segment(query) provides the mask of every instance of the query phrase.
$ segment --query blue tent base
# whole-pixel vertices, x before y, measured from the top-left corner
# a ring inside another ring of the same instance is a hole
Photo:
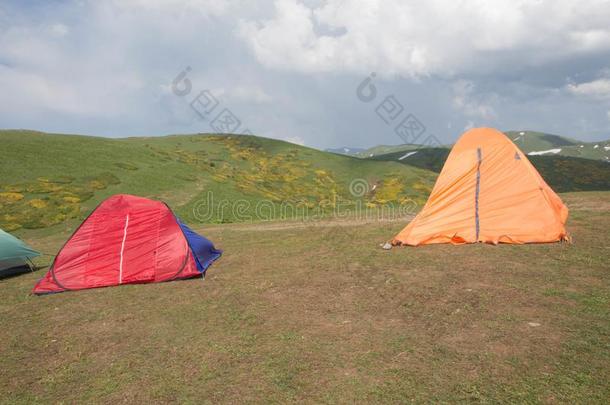
[[[195,259],[198,271],[204,275],[209,266],[215,261],[221,257],[222,251],[215,248],[212,242],[192,230],[178,218],[176,216],[176,219],[186,239]]]
[[[0,279],[10,278],[13,277],[24,274],[33,272],[34,270],[31,265],[24,263],[22,265],[4,269],[0,270]]]

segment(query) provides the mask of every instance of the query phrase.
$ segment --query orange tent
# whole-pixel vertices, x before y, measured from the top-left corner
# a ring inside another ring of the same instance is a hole
[[[419,245],[441,243],[459,244],[481,242],[496,244],[501,243],[512,243],[516,244],[560,241],[569,239],[564,225],[568,215],[568,209],[554,191],[550,188],[527,158],[512,141],[499,131],[491,128],[474,128],[463,134],[451,151],[427,202],[419,214],[392,241],[393,245]]]

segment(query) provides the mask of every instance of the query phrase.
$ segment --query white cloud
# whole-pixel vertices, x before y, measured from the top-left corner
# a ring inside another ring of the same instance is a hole
[[[577,84],[569,84],[566,89],[571,93],[576,95],[583,96],[598,98],[603,99],[610,98],[610,78],[601,78],[596,80],[588,82]]]
[[[69,32],[69,27],[64,24],[58,23],[51,25],[49,30],[51,34],[52,35],[58,37],[62,37],[66,36]]]
[[[497,115],[494,109],[490,104],[492,101],[493,96],[491,95],[486,96],[487,100],[482,100],[483,96],[475,92],[475,86],[472,82],[464,80],[454,82],[453,87],[454,96],[452,101],[454,107],[461,111],[466,116],[472,118],[478,118],[486,120],[490,120],[496,118]]]
[[[166,14],[168,13],[182,15],[186,13],[197,12],[205,16],[220,16],[225,14],[238,2],[234,1],[210,0],[113,0],[112,3],[115,8],[125,10],[138,12],[147,11],[157,12]]]
[[[228,102],[237,102],[254,103],[258,104],[271,102],[274,99],[261,88],[255,85],[234,85],[236,86],[224,87],[219,87],[210,89],[211,93],[217,98],[224,99]]]
[[[37,107],[57,112],[77,113],[76,114],[92,112],[93,110],[80,100],[78,96],[67,83],[63,83],[48,79],[37,74],[13,70],[9,68],[0,66],[0,88],[13,90],[8,94],[4,92],[0,93],[0,103],[2,103],[4,109],[10,110],[16,113],[26,108],[29,103],[35,102]]]
[[[62,23],[51,23],[43,21],[38,24],[25,24],[20,19],[18,23],[0,30],[0,86],[3,90],[0,94],[0,102],[3,112],[13,116],[31,117],[33,113],[65,114],[75,117],[79,116],[104,118],[123,115],[132,100],[133,95],[144,87],[142,76],[134,69],[129,69],[129,57],[125,55],[126,46],[117,43],[107,47],[103,46],[95,47],[83,46],[90,37],[79,38],[71,35],[73,29]],[[100,22],[86,21],[92,27]]]
[[[127,100],[121,100],[121,95],[125,95],[142,86],[138,78],[127,73],[119,74],[106,78],[104,83],[99,83],[95,77],[82,77],[75,83],[73,77],[38,73],[22,70],[11,69],[0,65],[0,88],[11,90],[6,92],[0,92],[0,103],[3,107],[4,112],[10,112],[27,116],[35,109],[57,113],[63,113],[77,115],[107,117],[119,115],[124,113],[124,108],[129,105]],[[107,94],[110,88],[113,92],[112,96]],[[89,91],[83,91],[81,87],[85,87]]]
[[[349,71],[364,73],[374,71],[387,75],[398,74],[409,76],[437,74],[452,75],[467,72],[488,72],[498,69],[514,69],[509,63],[517,63],[521,66],[536,66],[586,52],[610,49],[610,30],[606,24],[610,14],[610,2],[599,0],[578,3],[568,0],[553,1],[549,0],[476,0],[465,2],[398,0],[329,0],[311,8],[296,0],[275,0],[275,16],[261,21],[242,21],[239,32],[261,63],[268,67],[305,72]],[[337,35],[323,35],[317,27],[327,27],[342,32]]]
[[[233,88],[228,92],[228,96],[236,101],[240,101],[260,103],[265,103],[270,102],[274,99],[261,88],[256,86],[238,86]]]
[[[606,29],[594,29],[590,30],[587,30],[571,32],[569,35],[569,39],[576,44],[580,44],[582,50],[593,50],[602,48],[607,48],[610,41],[610,32]]]

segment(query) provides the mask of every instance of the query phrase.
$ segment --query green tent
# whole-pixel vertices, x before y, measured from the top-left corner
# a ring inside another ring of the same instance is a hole
[[[4,276],[12,274],[12,269],[21,268],[28,265],[29,260],[40,255],[40,253],[28,247],[25,243],[0,229],[0,276]]]

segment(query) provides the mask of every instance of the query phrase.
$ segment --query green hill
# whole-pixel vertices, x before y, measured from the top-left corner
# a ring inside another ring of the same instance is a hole
[[[421,148],[416,150],[412,150],[410,154],[405,158],[405,151],[395,152],[374,156],[367,159],[368,160],[385,161],[395,161],[404,164],[428,170],[439,173],[450,151],[450,148]]]
[[[600,160],[606,162],[610,162],[610,140],[607,141],[593,142],[567,146],[560,148],[562,150],[556,155],[563,156],[576,157],[585,159]]]
[[[610,164],[600,161],[588,159],[565,156],[527,156],[546,181],[556,192],[581,191],[610,190]]]
[[[521,150],[528,154],[541,155],[551,155],[575,157],[598,160],[610,160],[610,140],[594,142],[584,142],[570,138],[561,136],[531,131],[509,131],[505,133]]]
[[[610,141],[593,143],[588,143],[562,136],[533,131],[506,131],[506,135],[518,145],[520,149],[526,153],[535,152],[542,152],[557,149],[562,149],[556,153],[562,155],[595,159],[603,159],[607,156],[610,156],[610,151],[605,150],[603,146],[610,146]],[[422,147],[422,145],[410,144],[402,144],[400,145],[379,145],[354,153],[346,153],[357,157],[366,158],[372,158],[376,156],[393,153],[413,151]],[[442,145],[441,147],[451,147],[451,145]],[[598,147],[594,148],[597,143]]]
[[[341,147],[337,148],[328,148],[323,151],[327,152],[350,156],[355,156],[359,153],[364,151],[366,149],[351,147]]]
[[[525,153],[529,153],[535,151],[542,151],[557,148],[563,148],[568,146],[577,145],[581,143],[580,141],[570,138],[556,135],[533,131],[506,131],[505,134]]]
[[[433,173],[393,162],[368,161],[324,152],[281,141],[252,136],[219,135],[207,134],[115,139],[84,136],[52,134],[19,130],[6,130],[0,132],[0,227],[7,230],[44,228],[71,220],[80,220],[107,196],[118,193],[129,193],[167,201],[180,216],[190,222],[235,222],[262,219],[276,219],[304,215],[325,215],[337,209],[350,210],[360,207],[372,209],[386,203],[403,204],[424,202],[435,178]],[[350,191],[350,184],[356,180],[362,187],[354,193]]]
[[[421,145],[411,144],[402,144],[400,145],[380,145],[372,147],[354,154],[354,156],[362,158],[368,158],[389,153],[406,152],[417,149],[421,147]]]
[[[528,156],[528,158],[537,169],[548,184],[557,192],[610,190],[610,164],[596,160],[565,156],[545,156]],[[406,158],[399,160],[405,153],[397,152],[372,157],[368,160],[387,161],[396,161],[408,165],[436,172],[440,172],[449,153],[450,148],[422,148]]]
[[[610,140],[594,142],[584,142],[574,139],[562,136],[532,131],[507,131],[505,133],[524,153],[545,156],[551,155],[575,157],[587,159],[610,161]],[[381,155],[403,153],[403,155],[408,152],[421,149],[423,145],[405,144],[400,145],[380,145],[372,147],[363,151],[346,153],[333,150],[336,153],[342,153],[362,158],[375,158]],[[452,145],[443,145],[439,148],[451,148]],[[350,151],[354,148],[343,148]]]

